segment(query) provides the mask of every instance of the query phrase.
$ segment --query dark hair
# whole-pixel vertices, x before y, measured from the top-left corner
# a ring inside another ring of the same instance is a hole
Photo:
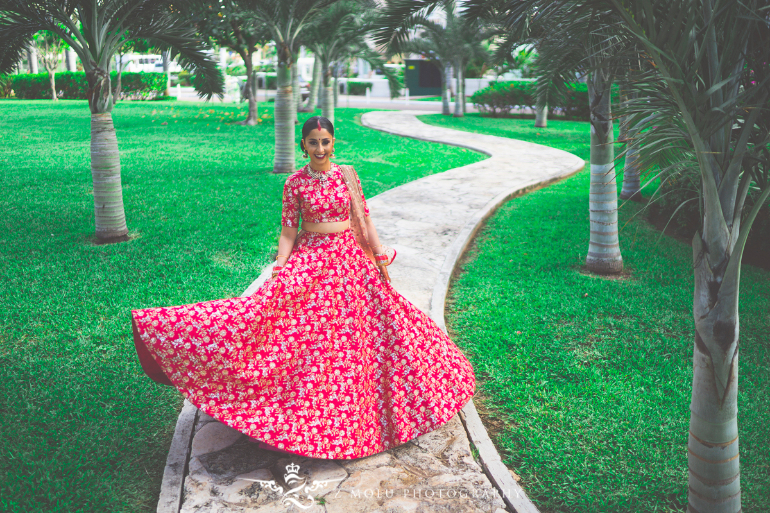
[[[306,138],[312,130],[321,128],[326,129],[334,137],[334,128],[332,122],[328,118],[321,116],[311,116],[304,124],[301,131],[302,139]],[[300,140],[300,150],[305,151],[303,140]]]

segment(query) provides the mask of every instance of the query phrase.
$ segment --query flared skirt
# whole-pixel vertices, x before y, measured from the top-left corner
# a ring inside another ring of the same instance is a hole
[[[188,400],[209,415],[251,437],[294,454],[324,459],[350,459],[368,456],[401,445],[446,423],[474,395],[476,378],[468,359],[435,323],[379,277],[378,270],[366,256],[350,230],[331,234],[301,232],[289,260],[276,278],[266,281],[253,295],[170,307],[132,310],[135,343],[144,371],[154,380],[176,386]]]

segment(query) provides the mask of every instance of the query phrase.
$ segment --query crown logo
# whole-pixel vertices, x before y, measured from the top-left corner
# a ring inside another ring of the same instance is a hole
[[[334,482],[342,481],[345,477],[324,480],[320,481],[314,480],[311,484],[307,484],[305,479],[301,479],[298,474],[300,467],[299,465],[292,463],[285,467],[288,473],[283,478],[290,488],[286,490],[274,480],[264,480],[245,478],[241,479],[258,483],[266,487],[272,491],[281,493],[283,497],[281,501],[285,504],[291,503],[302,509],[307,509],[311,507],[315,504],[315,498],[311,493],[324,487]]]

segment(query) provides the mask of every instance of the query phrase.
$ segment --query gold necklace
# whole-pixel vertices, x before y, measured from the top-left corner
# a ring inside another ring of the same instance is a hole
[[[327,180],[328,171],[315,171],[308,163],[307,169],[307,173],[312,178],[317,179],[324,185],[326,184]],[[329,172],[331,170],[331,166],[330,168]]]

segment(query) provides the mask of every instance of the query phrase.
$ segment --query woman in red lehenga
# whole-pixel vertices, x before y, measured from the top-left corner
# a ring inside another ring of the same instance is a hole
[[[382,265],[391,261],[380,244],[356,175],[328,160],[333,153],[333,126],[327,118],[313,116],[303,125],[301,146],[311,163],[288,177],[284,189],[281,237],[274,275],[251,296],[132,311],[134,340],[144,372],[155,381],[176,386],[191,403],[218,420],[259,441],[261,446],[309,457],[331,459],[360,458],[399,446],[448,422],[475,392],[475,376],[468,360],[431,319],[392,288]],[[370,246],[356,240],[362,228]],[[303,232],[297,234],[301,215]],[[360,201],[348,191],[358,192]]]

